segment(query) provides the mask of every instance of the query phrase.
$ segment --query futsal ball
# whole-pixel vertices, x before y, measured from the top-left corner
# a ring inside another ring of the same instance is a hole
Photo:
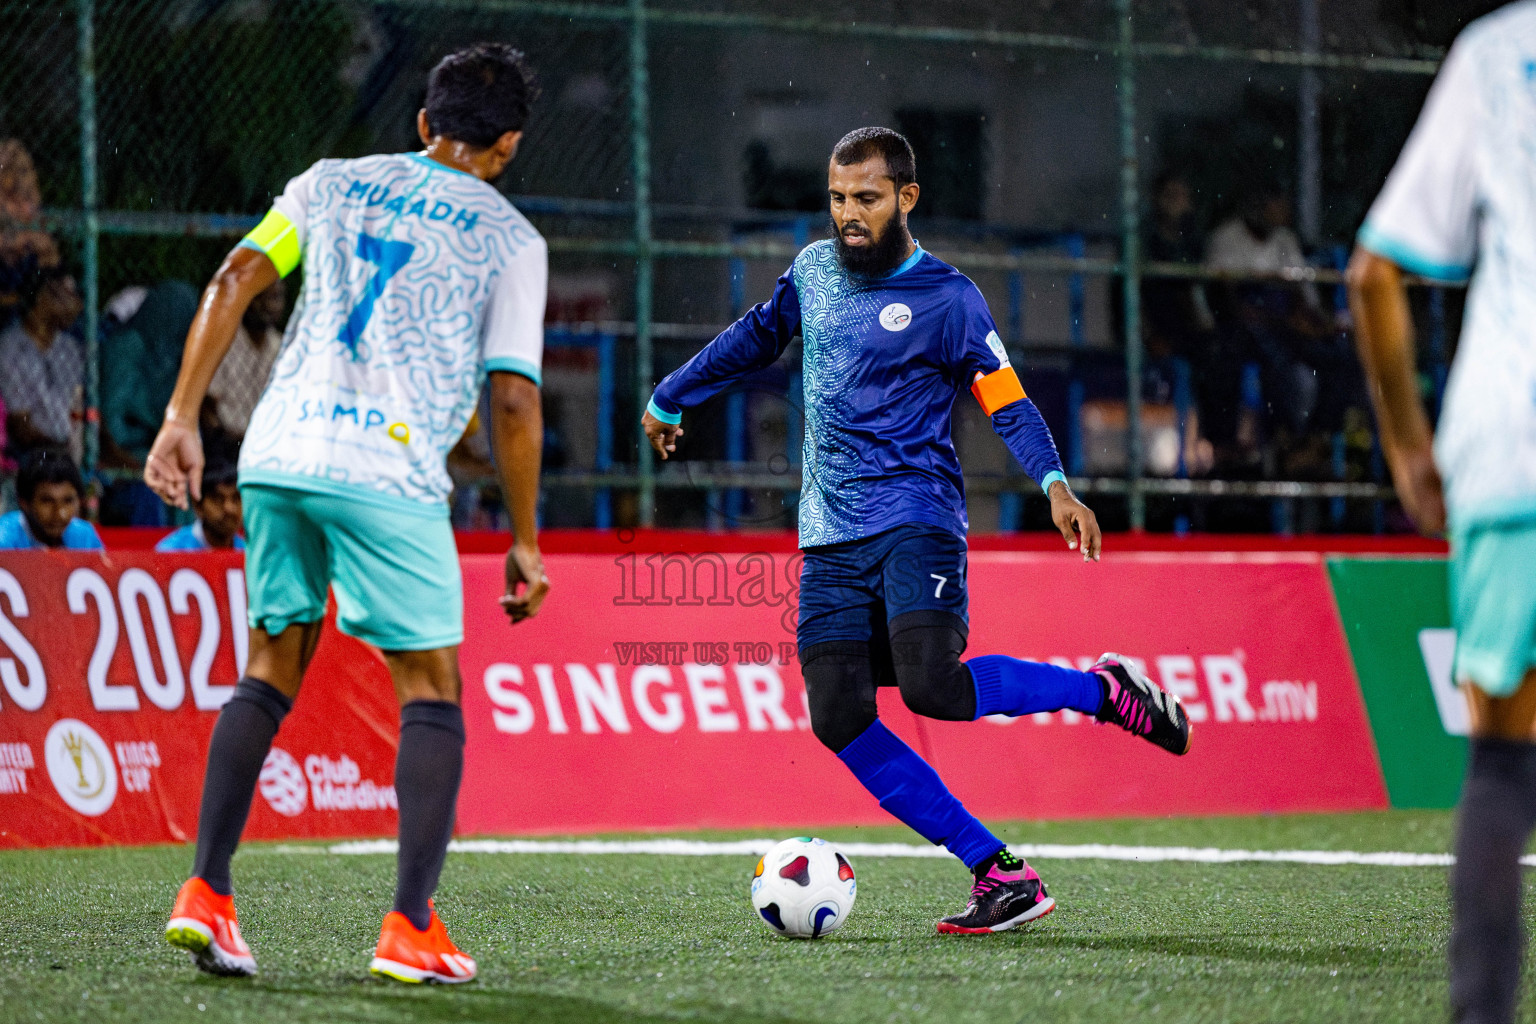
[[[852,865],[834,846],[819,838],[800,837],[780,842],[758,861],[751,885],[752,903],[760,918],[774,931],[786,937],[814,939],[834,931],[845,922],[855,902],[857,885]]]

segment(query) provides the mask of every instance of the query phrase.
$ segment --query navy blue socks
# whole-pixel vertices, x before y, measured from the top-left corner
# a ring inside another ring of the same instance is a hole
[[[402,706],[400,738],[394,782],[399,806],[399,844],[394,909],[405,915],[418,930],[425,930],[430,922],[429,900],[436,888],[454,826],[456,803],[462,774],[465,733],[461,707],[447,701],[416,700]]]
[[[222,707],[210,740],[198,821],[198,833],[193,875],[206,881],[217,894],[232,895],[230,862],[240,840],[262,766],[278,728],[293,704],[291,699],[263,681],[247,677],[239,681],[230,700]]]
[[[885,810],[936,845],[943,845],[971,869],[1004,848],[1005,844],[970,814],[948,790],[935,771],[921,757],[877,720],[837,755]]]
[[[1506,1024],[1514,1019],[1523,951],[1521,858],[1536,822],[1536,744],[1474,737],[1470,745],[1468,769],[1458,809],[1455,844],[1456,862],[1451,874],[1453,914],[1449,948],[1452,1018],[1462,1024]]]
[[[970,669],[976,689],[976,718],[997,713],[1014,717],[1040,712],[1051,712],[1065,708],[1091,715],[1097,713],[1104,699],[1105,683],[1096,673],[1061,667],[1047,663],[1027,661],[999,655],[987,655],[970,659],[964,664]]]

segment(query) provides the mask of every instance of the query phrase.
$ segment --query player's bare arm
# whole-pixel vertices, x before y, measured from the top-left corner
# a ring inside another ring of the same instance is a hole
[[[144,477],[146,484],[167,503],[182,509],[188,508],[188,497],[200,499],[203,456],[198,426],[199,410],[211,380],[232,343],[245,312],[255,297],[279,279],[279,272],[266,254],[244,246],[232,249],[204,291],[187,338],[178,379],[161,428],[146,459]]]
[[[514,542],[507,555],[505,565],[506,590],[499,601],[514,624],[536,615],[550,587],[538,546],[536,516],[543,437],[541,398],[538,386],[520,374],[495,371],[489,375],[491,392],[491,423],[495,459],[506,505],[511,519]]]
[[[1437,536],[1445,531],[1446,513],[1441,478],[1433,458],[1431,427],[1418,394],[1412,321],[1401,268],[1389,259],[1362,248],[1357,248],[1349,265],[1347,278],[1350,304],[1356,323],[1357,345],[1376,414],[1382,444],[1400,501],[1421,532]]]
[[[1051,483],[1048,493],[1052,519],[1071,550],[1081,550],[1085,561],[1099,561],[1102,545],[1102,534],[1094,513],[1075,496],[1065,481],[1057,480]]]

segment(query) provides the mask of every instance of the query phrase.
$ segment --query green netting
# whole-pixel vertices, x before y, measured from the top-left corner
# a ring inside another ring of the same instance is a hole
[[[42,211],[67,262],[99,280],[102,303],[123,288],[172,278],[200,283],[289,178],[317,159],[412,148],[427,70],[446,52],[479,38],[511,41],[529,53],[544,89],[519,157],[501,182],[551,241],[556,320],[598,320],[618,339],[614,413],[625,417],[655,372],[694,351],[710,325],[728,321],[784,267],[784,251],[822,232],[820,167],[836,134],[859,123],[890,122],[923,141],[924,235],[977,279],[1015,344],[1118,346],[1123,321],[1113,271],[1123,241],[1122,138],[1135,138],[1142,190],[1159,170],[1180,169],[1196,184],[1202,217],[1226,215],[1245,183],[1268,178],[1294,187],[1298,164],[1297,92],[1308,73],[1320,99],[1321,243],[1345,244],[1413,119],[1436,60],[1456,28],[1488,3],[1397,0],[1362,6],[1307,0],[1135,0],[1137,67],[1133,84],[1115,49],[1122,23],[1115,0],[951,0],[933,5],[880,0],[579,0],[12,0],[0,16],[0,140],[17,139],[35,163]],[[82,187],[82,136],[95,138],[100,256],[88,265]],[[655,261],[647,254],[633,205],[639,154],[647,155]],[[1023,283],[1006,260],[1034,256],[1098,260],[1096,267],[1034,269]],[[652,479],[627,427],[619,426],[608,459]],[[636,338],[646,310],[659,324],[653,360]],[[1295,66],[1294,53],[1311,47],[1333,62],[1316,73]],[[80,64],[82,21],[95,27],[92,68]],[[1121,95],[1135,84],[1136,123],[1122,124]],[[654,268],[655,289],[641,301],[635,288]],[[84,116],[82,86],[96,97],[95,118]],[[572,376],[590,372],[583,355],[568,358]]]

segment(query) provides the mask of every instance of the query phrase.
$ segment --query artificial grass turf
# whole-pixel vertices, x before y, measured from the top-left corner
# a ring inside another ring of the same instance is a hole
[[[1180,1021],[1341,1020],[1440,1021],[1445,1019],[1446,876],[1443,868],[1321,867],[1290,864],[1135,863],[1080,860],[1037,861],[1060,909],[1030,929],[982,938],[935,936],[931,922],[965,902],[967,875],[948,860],[856,858],[861,894],[846,927],[814,944],[779,939],[753,918],[746,896],[752,858],[461,854],[450,857],[438,903],[457,941],[481,963],[478,983],[423,991],[368,978],[366,963],[392,892],[394,859],[254,844],[234,864],[243,928],[263,972],[251,981],[202,976],[159,936],[173,895],[191,860],[185,847],[0,853],[0,1021],[182,1021],[644,1021],[686,1018],[716,1021]],[[1011,841],[1438,852],[1448,849],[1450,815],[1433,811],[1352,815],[1004,825],[998,831]],[[835,841],[911,841],[902,829],[836,828],[818,832]]]

